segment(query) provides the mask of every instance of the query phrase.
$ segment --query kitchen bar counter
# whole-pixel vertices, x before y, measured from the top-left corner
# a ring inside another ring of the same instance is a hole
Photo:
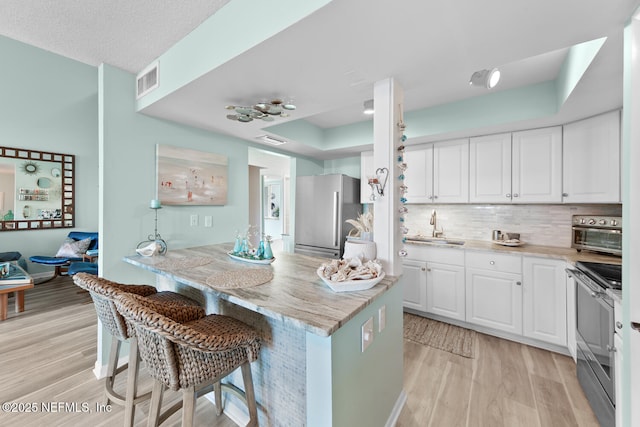
[[[230,258],[227,253],[233,249],[233,244],[221,244],[169,251],[166,256],[156,257],[131,256],[125,257],[124,261],[196,288],[202,291],[213,293],[218,297],[268,317],[280,320],[320,336],[328,336],[332,334],[397,282],[397,277],[386,276],[379,284],[368,290],[356,292],[335,293],[317,276],[316,270],[327,259],[287,253],[278,253],[275,262],[269,265],[252,264]],[[262,285],[243,288],[216,288],[207,284],[207,279],[222,271],[243,270],[249,272],[252,268],[273,270],[274,279]],[[196,267],[179,268],[179,260],[200,259],[204,264]]]
[[[509,253],[565,260],[566,262],[573,263],[578,261],[589,262],[599,262],[613,264],[621,264],[623,260],[619,257],[595,253],[586,251],[578,252],[574,249],[548,246],[542,246],[525,244],[518,247],[504,246],[488,241],[467,240],[459,239],[465,241],[464,245],[460,245],[436,243],[407,241],[405,245],[414,245],[439,247],[463,250],[493,251],[503,253]]]
[[[335,293],[316,275],[316,270],[326,259],[287,253],[275,253],[276,260],[270,265],[254,264],[232,259],[226,253],[232,249],[233,244],[220,244],[168,251],[167,255],[151,257],[129,256],[124,258],[125,262],[155,273],[157,289],[183,293],[201,302],[209,313],[223,314],[239,319],[261,332],[262,346],[258,360],[251,365],[258,408],[259,425],[289,425],[314,427],[358,425],[379,426],[392,425],[403,405],[406,396],[403,390],[402,286],[395,286],[397,278],[388,276],[374,287],[366,291]],[[219,283],[221,275],[234,281],[261,275],[273,271],[273,279],[263,284],[244,288],[214,287],[209,283]],[[225,413],[241,426],[247,423],[245,406],[229,395],[225,403]],[[371,324],[369,346],[363,346],[363,327]],[[233,373],[229,381],[242,388],[242,379]]]

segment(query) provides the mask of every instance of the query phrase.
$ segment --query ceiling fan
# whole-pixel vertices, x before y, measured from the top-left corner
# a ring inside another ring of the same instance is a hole
[[[255,119],[259,119],[265,121],[273,121],[275,116],[288,117],[289,115],[287,111],[291,111],[296,109],[296,106],[292,104],[286,104],[280,99],[274,99],[268,102],[260,102],[252,106],[240,106],[228,105],[224,107],[228,110],[234,110],[234,114],[228,114],[226,117],[231,120],[235,120],[241,122],[250,122]]]

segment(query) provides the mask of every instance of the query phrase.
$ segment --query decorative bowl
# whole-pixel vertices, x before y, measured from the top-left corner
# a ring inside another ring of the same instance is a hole
[[[331,288],[335,292],[342,292],[357,291],[366,290],[371,288],[380,282],[386,276],[384,271],[377,277],[372,279],[358,280],[332,281],[326,278],[322,274],[322,266],[317,271],[317,275],[323,280],[325,284]]]

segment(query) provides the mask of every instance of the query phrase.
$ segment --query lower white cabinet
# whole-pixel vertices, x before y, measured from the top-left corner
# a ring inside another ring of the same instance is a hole
[[[426,312],[463,321],[465,320],[465,277],[464,266],[446,264],[431,262],[427,262],[427,293]]]
[[[624,413],[623,406],[624,400],[622,396],[622,385],[623,377],[622,373],[623,361],[623,351],[622,326],[623,326],[622,309],[621,303],[616,300],[614,303],[614,344],[615,351],[614,358],[614,392],[616,397],[615,406],[615,423],[616,427],[621,427],[626,425],[624,418]]]
[[[403,260],[403,273],[402,280],[404,288],[403,302],[405,307],[420,311],[426,312],[427,308],[426,298],[427,292],[427,262],[409,259]]]
[[[525,257],[523,259],[523,336],[562,346],[567,346],[567,299],[565,262],[546,258]]]
[[[577,353],[576,330],[577,325],[576,314],[576,284],[572,276],[566,273],[566,290],[567,294],[566,301],[567,337],[567,347],[572,358],[577,362]]]
[[[466,321],[475,324],[515,334],[522,334],[522,296],[521,275],[497,271],[474,268],[466,268]]]

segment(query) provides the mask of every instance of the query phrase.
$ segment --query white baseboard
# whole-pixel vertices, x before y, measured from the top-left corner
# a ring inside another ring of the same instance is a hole
[[[389,417],[384,427],[394,427],[396,424],[405,403],[407,399],[407,396],[404,390],[402,390],[393,408],[392,412]]]
[[[101,379],[106,377],[108,366],[109,365],[104,365],[100,363],[100,362],[96,360],[94,367],[93,372],[97,379]],[[127,354],[126,356],[122,357],[119,358],[117,367],[121,367],[127,363],[129,358]]]

